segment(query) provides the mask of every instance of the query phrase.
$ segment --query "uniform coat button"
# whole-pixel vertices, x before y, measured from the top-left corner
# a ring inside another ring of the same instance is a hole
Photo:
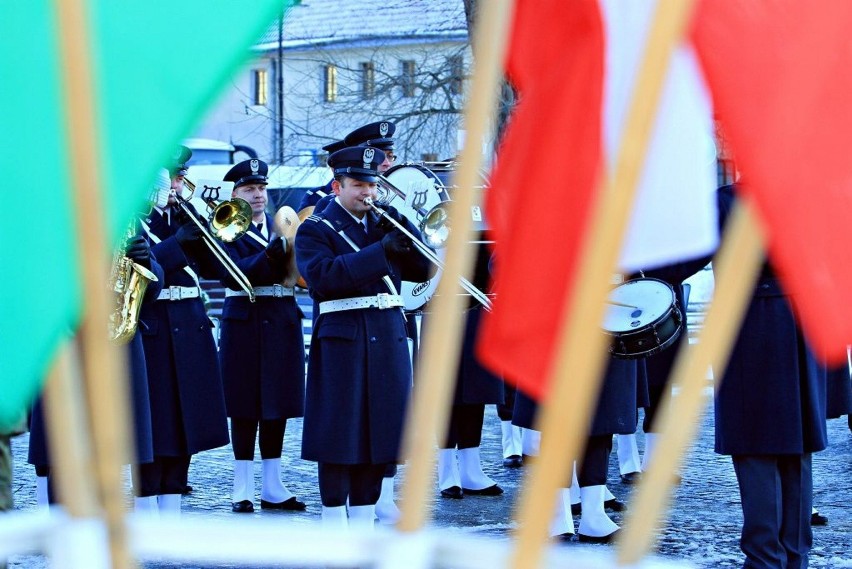
[[[370,342],[373,343],[377,342],[377,338],[374,336],[372,337],[370,337]]]

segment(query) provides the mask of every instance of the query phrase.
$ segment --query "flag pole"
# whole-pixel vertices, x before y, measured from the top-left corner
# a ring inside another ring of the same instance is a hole
[[[46,547],[46,552],[52,564],[61,565],[70,569],[107,569],[111,567],[106,526],[103,522],[101,505],[95,481],[92,477],[95,459],[91,442],[90,419],[85,400],[76,340],[66,339],[59,347],[43,390],[43,409],[51,462],[51,478],[59,498],[70,518],[70,522],[57,527]]]
[[[730,224],[714,264],[716,283],[714,298],[707,312],[698,343],[679,353],[671,375],[672,385],[680,388],[676,398],[669,398],[663,403],[658,416],[660,438],[657,451],[646,472],[631,503],[623,535],[618,544],[618,564],[625,565],[636,563],[653,546],[653,533],[659,525],[659,517],[668,505],[673,474],[686,447],[695,435],[703,402],[707,368],[712,366],[717,390],[720,383],[764,258],[764,232],[757,219],[751,204],[740,198],[731,215]]]
[[[77,216],[77,226],[84,298],[83,322],[80,329],[84,375],[89,404],[96,463],[95,474],[105,513],[113,567],[128,568],[135,565],[128,551],[126,530],[121,465],[130,462],[131,441],[127,419],[131,415],[127,382],[126,352],[112,345],[107,338],[108,307],[106,295],[108,275],[107,231],[105,225],[104,195],[98,168],[104,162],[98,138],[100,127],[96,111],[95,81],[91,58],[91,35],[88,29],[89,8],[85,0],[55,0],[58,40],[66,98],[67,140]]]
[[[56,483],[56,489],[63,505],[72,518],[94,518],[101,512],[96,489],[90,475],[93,469],[93,460],[86,404],[82,396],[83,389],[78,360],[73,352],[76,347],[71,339],[63,341],[58,350],[44,387],[43,396],[43,406],[53,477]]]
[[[403,456],[409,460],[402,495],[401,517],[398,526],[401,531],[411,532],[421,528],[426,520],[429,494],[432,490],[436,440],[441,441],[445,438],[460,352],[466,297],[458,293],[459,276],[470,277],[474,255],[472,246],[467,242],[472,226],[471,210],[474,203],[474,186],[478,184],[478,174],[482,160],[482,142],[496,107],[513,5],[512,0],[494,0],[478,3],[479,15],[474,32],[475,71],[473,75],[469,100],[464,113],[465,139],[454,181],[457,188],[449,205],[449,216],[454,225],[448,241],[444,272],[434,298],[417,370],[411,409],[407,415],[404,436]]]
[[[657,4],[621,140],[614,173],[604,176],[581,252],[576,289],[567,303],[568,311],[556,344],[556,357],[550,377],[550,393],[541,405],[538,426],[542,433],[540,455],[526,475],[517,512],[519,527],[517,543],[512,555],[511,566],[518,568],[535,568],[539,567],[558,488],[567,486],[573,461],[579,456],[587,436],[605,362],[606,337],[600,331],[609,284],[617,263],[652,129],[671,54],[680,41],[688,23],[693,3],[687,0],[661,0]]]

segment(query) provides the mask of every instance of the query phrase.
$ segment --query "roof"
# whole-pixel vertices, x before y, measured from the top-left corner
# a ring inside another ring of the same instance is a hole
[[[350,44],[379,39],[388,40],[415,40],[443,38],[456,39],[467,37],[467,28],[463,0],[357,0],[303,0],[300,4],[290,9],[284,21],[284,49],[291,49],[340,43]],[[256,45],[256,49],[265,50],[278,48],[278,24],[274,23]]]

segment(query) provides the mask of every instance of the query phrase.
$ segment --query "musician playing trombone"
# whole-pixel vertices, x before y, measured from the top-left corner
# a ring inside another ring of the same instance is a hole
[[[155,207],[142,225],[154,255],[165,271],[163,288],[155,302],[143,306],[140,319],[148,374],[153,434],[154,462],[140,466],[140,496],[157,496],[160,513],[178,514],[191,456],[195,453],[229,444],[222,384],[212,329],[213,325],[206,313],[198,280],[199,276],[218,279],[221,271],[209,249],[204,245],[201,224],[189,219],[187,211],[180,209],[176,194],[182,192],[191,150],[181,146],[169,165],[172,191],[166,207]]]
[[[245,199],[251,207],[252,221],[246,233],[238,240],[225,244],[228,253],[253,286],[256,298],[254,303],[230,274],[224,274],[222,281],[228,288],[222,315],[219,357],[223,376],[228,415],[231,419],[231,437],[234,455],[234,473],[231,511],[241,513],[254,512],[254,450],[258,431],[262,468],[261,509],[304,510],[306,506],[289,491],[281,480],[281,460],[286,421],[303,415],[305,391],[305,368],[304,345],[301,320],[303,316],[295,300],[293,286],[282,286],[290,250],[286,240],[273,233],[272,217],[266,213],[268,165],[259,159],[242,161],[230,169],[223,180],[235,183],[231,197]]]
[[[321,212],[306,219],[299,228],[295,243],[297,264],[320,311],[314,326],[309,360],[302,451],[302,458],[317,462],[323,522],[332,526],[362,525],[372,527],[386,464],[396,463],[412,375],[400,289],[402,279],[421,282],[429,278],[432,268],[429,261],[417,252],[409,239],[396,227],[384,228],[369,202],[375,198],[379,167],[386,159],[384,152],[374,147],[349,147],[333,153],[328,160],[335,177],[332,188],[336,198]],[[418,239],[420,232],[391,207],[387,213]]]
[[[395,123],[388,121],[380,121],[367,124],[357,128],[345,136],[343,140],[334,142],[322,148],[331,154],[344,148],[356,146],[377,148],[383,151],[385,158],[377,167],[378,174],[385,174],[396,160],[394,135],[396,128]],[[401,514],[394,501],[394,481],[397,471],[397,464],[389,464],[383,476],[380,496],[376,506],[376,516],[382,524],[395,524]],[[307,207],[312,207],[314,213],[321,213],[329,203],[336,198],[332,188],[334,177],[325,186],[309,191],[304,197],[300,205],[300,213]],[[412,362],[416,362],[419,340],[417,318],[417,314],[406,312],[406,330],[412,349]]]

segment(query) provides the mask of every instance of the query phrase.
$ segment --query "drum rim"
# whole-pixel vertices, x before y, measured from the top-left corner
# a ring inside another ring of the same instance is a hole
[[[621,332],[605,328],[602,323],[600,327],[606,334],[614,336],[616,335],[620,336],[632,334],[652,327],[656,324],[667,319],[673,308],[678,305],[678,300],[673,286],[663,280],[651,277],[637,277],[624,282],[612,288],[610,291],[640,282],[656,282],[665,286],[671,294],[671,301],[667,310],[654,320],[649,322],[640,328]]]

